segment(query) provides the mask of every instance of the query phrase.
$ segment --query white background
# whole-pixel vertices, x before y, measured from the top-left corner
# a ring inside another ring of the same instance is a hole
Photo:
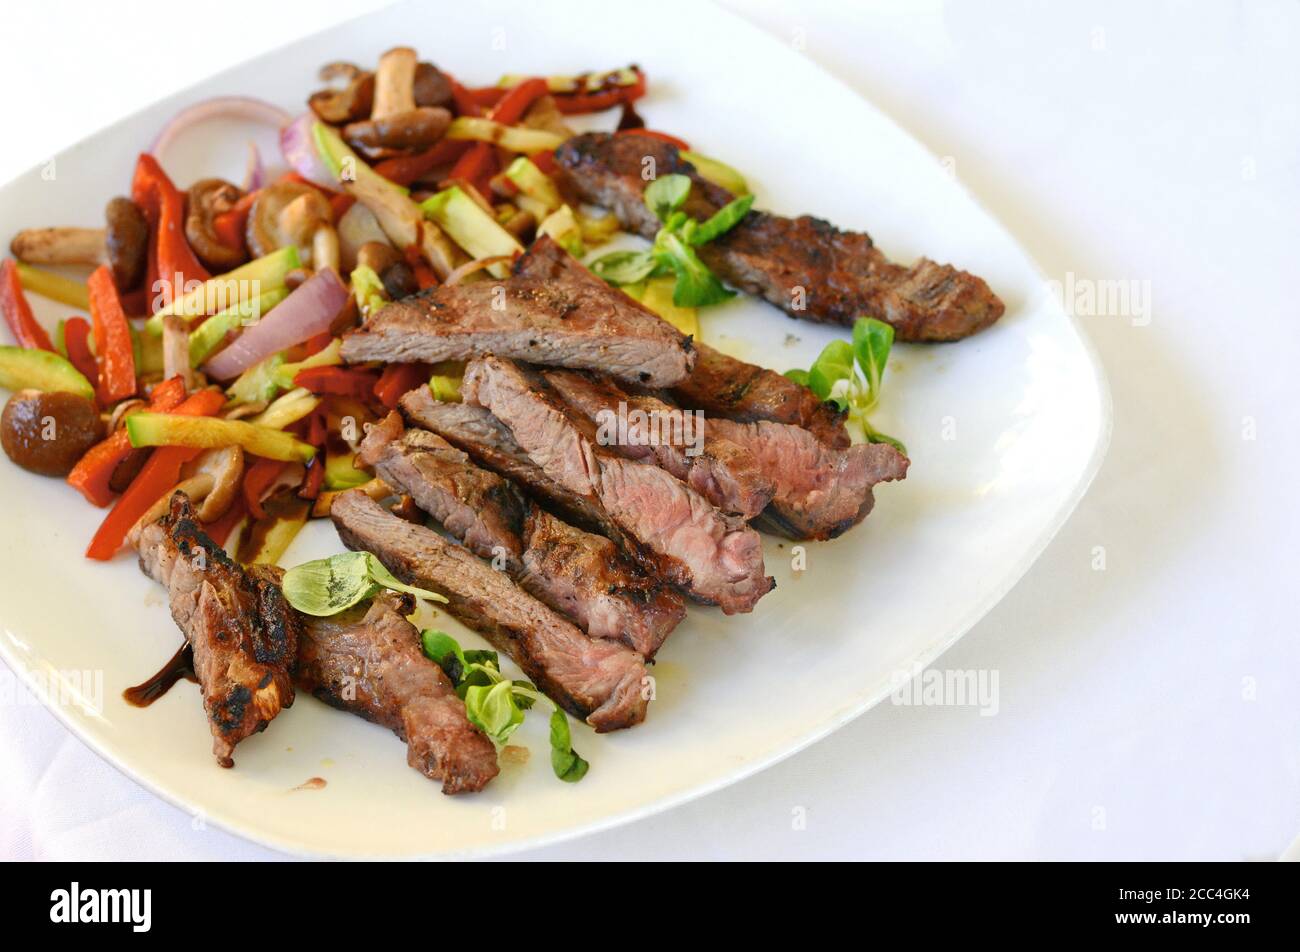
[[[998,672],[1001,707],[992,718],[970,708],[878,707],[837,734],[756,777],[671,812],[607,833],[523,855],[534,859],[805,858],[1138,858],[1264,860],[1279,856],[1300,830],[1300,643],[1297,618],[1297,422],[1300,310],[1292,296],[1300,253],[1300,5],[1293,3],[769,3],[726,4],[799,49],[879,106],[927,145],[1030,251],[1051,279],[1149,281],[1151,321],[1110,314],[1083,318],[1108,372],[1116,408],[1111,455],[1075,516],[1018,587],[938,664]],[[215,8],[173,2],[72,4],[45,2],[7,5],[0,58],[8,121],[0,182],[15,177],[86,134],[208,74],[381,4],[352,0],[293,5],[229,0]],[[0,856],[7,858],[272,858],[275,854],[192,822],[91,755],[40,707],[7,699],[0,707]]]

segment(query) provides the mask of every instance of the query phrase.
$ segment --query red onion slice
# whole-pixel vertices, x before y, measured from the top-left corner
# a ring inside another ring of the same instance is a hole
[[[327,189],[338,190],[339,184],[319,155],[312,130],[317,117],[309,111],[293,120],[281,130],[280,143],[283,156],[297,173],[310,182]]]
[[[205,363],[204,369],[210,376],[220,380],[232,379],[249,367],[279,351],[303,342],[328,329],[348,300],[348,290],[334,270],[327,267],[313,275],[260,320],[245,329],[236,340]]]
[[[261,188],[265,181],[265,170],[260,151],[255,142],[249,141],[249,154],[242,189],[246,192],[252,192]]]
[[[198,102],[184,109],[164,125],[148,151],[161,160],[161,154],[183,131],[196,124],[216,118],[246,120],[265,123],[281,128],[292,121],[292,116],[286,111],[272,104],[252,97],[230,96],[212,98]]]

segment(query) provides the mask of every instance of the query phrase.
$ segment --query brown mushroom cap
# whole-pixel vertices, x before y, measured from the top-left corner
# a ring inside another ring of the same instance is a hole
[[[201,522],[211,522],[225,514],[241,490],[245,465],[244,452],[240,446],[234,445],[229,447],[208,450],[193,461],[185,471],[187,475],[205,474],[213,478],[213,486],[196,513]]]
[[[119,196],[111,199],[106,208],[105,249],[118,291],[128,291],[136,287],[144,278],[148,243],[148,224],[143,212],[134,202],[127,198]]]
[[[204,265],[216,273],[230,270],[248,260],[244,247],[232,248],[221,241],[215,229],[215,219],[220,215],[231,210],[244,194],[240,188],[220,178],[201,179],[189,188],[187,195],[185,230],[187,240]]]
[[[325,122],[337,125],[368,118],[372,109],[375,86],[375,75],[370,72],[360,72],[342,89],[325,89],[312,94],[308,102],[311,109]]]
[[[261,257],[289,244],[295,244],[304,259],[310,259],[313,236],[318,226],[332,222],[332,211],[328,201],[320,191],[313,187],[299,182],[281,180],[260,190],[251,208],[246,229],[246,237],[250,252],[256,257]]]
[[[450,112],[442,107],[421,107],[377,119],[371,119],[350,123],[344,127],[343,137],[351,146],[370,158],[384,158],[398,152],[427,149],[436,143],[445,133],[452,120]]]
[[[451,79],[431,63],[421,62],[417,64],[414,78],[413,91],[414,100],[417,107],[449,106],[453,99]]]

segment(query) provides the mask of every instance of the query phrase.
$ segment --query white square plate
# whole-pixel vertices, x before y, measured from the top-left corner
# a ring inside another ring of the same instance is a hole
[[[791,544],[767,540],[767,560],[779,586],[747,617],[694,609],[659,656],[656,699],[642,727],[602,737],[576,727],[574,744],[593,766],[579,785],[560,784],[550,774],[544,718],[531,718],[516,740],[533,751],[529,763],[508,765],[483,794],[451,798],[406,765],[402,742],[382,729],[303,697],[264,732],[240,745],[234,770],[217,768],[196,688],[184,683],[146,711],[126,706],[119,692],[151,674],[180,644],[161,592],[124,553],[108,566],[87,562],[81,554],[102,515],[59,480],[40,479],[0,460],[0,505],[6,541],[0,550],[0,652],[78,736],[139,783],[212,823],[283,851],[340,856],[453,856],[519,849],[642,817],[739,780],[824,736],[887,696],[895,673],[930,663],[987,612],[1024,573],[1074,508],[1098,467],[1110,433],[1110,401],[1098,364],[1075,323],[1058,306],[1030,258],[927,152],[887,118],[793,51],[722,11],[695,3],[673,13],[601,2],[566,9],[536,3],[411,5],[382,11],[263,56],[108,128],[58,156],[53,181],[34,171],[0,190],[0,216],[6,235],[39,224],[94,224],[108,197],[128,191],[133,162],[166,119],[187,103],[211,96],[246,93],[300,112],[321,64],[340,59],[372,64],[385,48],[405,43],[470,84],[490,84],[502,73],[555,73],[639,63],[649,74],[651,92],[640,109],[652,127],[672,132],[745,172],[764,209],[819,214],[844,227],[868,230],[889,256],[907,263],[924,254],[982,275],[1007,304],[1007,315],[994,328],[958,345],[897,347],[875,424],[907,442],[914,463],[906,482],[879,487],[876,510],[862,526],[836,542],[807,546],[807,571],[791,572]],[[782,370],[807,364],[838,331],[790,320],[764,304],[742,298],[705,316],[704,338],[738,356]],[[182,186],[205,173],[240,178],[248,134],[215,127],[177,144],[164,163]],[[286,556],[286,565],[341,549],[331,525],[311,524]],[[77,695],[102,674],[103,705]],[[312,776],[328,781],[322,789],[296,789]],[[439,622],[471,643],[478,640],[446,619]],[[63,317],[67,309],[41,306],[43,318]]]

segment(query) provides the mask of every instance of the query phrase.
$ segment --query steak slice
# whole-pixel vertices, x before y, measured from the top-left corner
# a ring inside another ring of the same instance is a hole
[[[923,258],[911,269],[889,262],[866,233],[842,231],[823,220],[809,216],[789,218],[753,210],[729,232],[697,249],[702,260],[724,281],[763,298],[797,318],[849,326],[858,316],[873,315],[893,325],[900,341],[956,341],[990,325],[1004,313],[1004,305],[980,277]],[[693,218],[705,220],[734,197],[726,190],[703,179],[671,143],[647,135],[590,133],[569,139],[556,151],[558,161],[581,199],[610,208],[624,226],[652,239],[661,225],[643,201],[645,159],[653,159],[655,175],[687,174],[694,183],[684,210]]]
[[[718,509],[750,519],[758,515],[772,499],[775,489],[773,481],[761,471],[751,451],[707,428],[701,413],[679,409],[651,396],[629,395],[611,382],[581,372],[554,369],[541,374],[566,403],[598,426],[598,444],[628,458],[656,464],[690,486]]]
[[[341,351],[344,361],[427,362],[468,359],[489,352],[540,364],[601,370],[624,380],[651,386],[668,386],[683,379],[695,362],[690,338],[594,276],[587,275],[598,287],[571,272],[545,273],[553,269],[528,263],[531,257],[565,253],[544,235],[519,262],[515,274],[505,281],[482,281],[440,286],[386,305],[360,328],[345,334]]]
[[[467,549],[450,542],[432,530],[397,517],[357,489],[336,496],[330,515],[345,545],[374,553],[391,572],[408,583],[444,592],[448,599],[447,612],[484,635],[500,650],[512,658],[539,689],[566,710],[603,732],[632,726],[644,720],[648,702],[642,691],[646,670],[643,660],[626,646],[607,639],[591,639],[513,583],[503,572],[495,571]]]
[[[554,482],[605,510],[611,520],[646,549],[658,556],[664,577],[703,602],[720,606],[725,613],[748,612],[775,582],[764,574],[761,540],[741,519],[720,513],[696,492],[660,468],[620,457],[599,448],[594,439],[540,378],[529,375],[508,359],[490,356],[476,359],[467,366],[461,389],[467,402],[485,407],[510,428],[517,442]]]
[[[748,423],[710,419],[705,426],[714,434],[744,447],[754,455],[764,473],[775,481],[776,495],[758,522],[762,526],[796,540],[824,540],[834,538],[861,522],[870,512],[874,502],[873,487],[877,482],[904,479],[909,465],[907,457],[888,444],[861,444],[842,449],[829,447],[800,427],[766,421]]]
[[[681,596],[627,560],[609,539],[578,529],[541,509],[504,477],[476,466],[466,455],[436,434],[418,429],[404,430],[399,414],[394,413],[368,431],[360,447],[359,460],[442,524],[447,531],[480,557],[491,560],[537,599],[575,622],[592,637],[618,639],[649,660],[686,613]]]
[[[213,737],[213,752],[221,766],[233,767],[233,750],[240,741],[263,728],[294,699],[292,675],[301,628],[297,614],[287,605],[275,580],[259,573],[245,571],[201,530],[186,494],[175,492],[170,501],[170,511],[157,522],[140,529],[136,543],[141,571],[166,587],[172,617],[192,647],[194,663]]]
[[[493,742],[468,721],[464,704],[443,669],[423,655],[418,631],[405,617],[414,609],[411,598],[386,591],[368,602],[328,618],[302,616],[303,631],[298,648],[297,686],[330,705],[391,729],[408,745],[408,765],[431,779],[441,781],[443,794],[479,791],[500,771]]]
[[[809,389],[776,372],[726,355],[700,342],[696,347],[698,358],[695,368],[690,376],[671,390],[672,397],[685,406],[703,411],[709,416],[747,422],[766,420],[804,427],[828,446],[842,448],[849,446],[851,441],[844,424],[846,414],[830,403],[822,401]]]
[[[672,396],[685,405],[712,415],[746,422],[765,419],[803,426],[831,446],[847,447],[851,441],[844,425],[845,414],[831,404],[823,402],[809,389],[776,372],[727,356],[700,342],[695,342],[695,365],[687,377],[673,387]],[[566,281],[582,284],[591,289],[591,294],[623,294],[614,291],[555,243],[535,248],[517,264],[516,271],[541,279],[564,275]],[[645,204],[638,198],[638,207],[645,210]]]
[[[435,398],[426,386],[404,394],[398,406],[408,423],[435,433],[452,445],[468,454],[475,462],[523,487],[533,498],[562,515],[570,522],[614,540],[625,554],[642,564],[657,568],[657,563],[620,529],[600,506],[587,497],[572,492],[553,480],[528,456],[505,425],[484,408],[461,403],[442,402]]]

